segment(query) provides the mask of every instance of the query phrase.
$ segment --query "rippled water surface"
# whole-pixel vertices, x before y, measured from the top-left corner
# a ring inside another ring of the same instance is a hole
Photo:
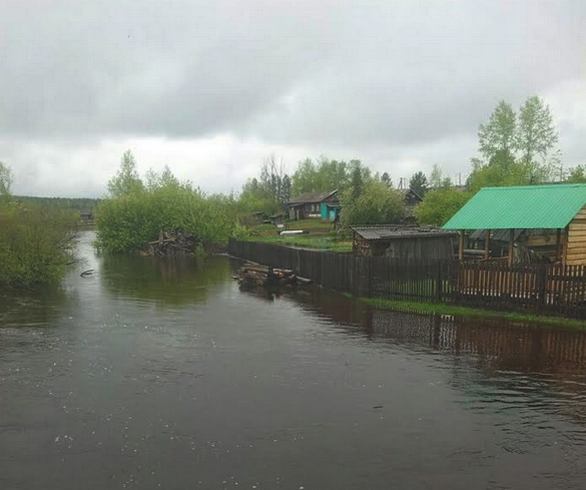
[[[164,261],[145,258],[96,258],[91,247],[91,232],[81,237],[80,254],[88,260],[68,277],[63,291],[25,296],[0,295],[0,490],[256,488],[313,489],[586,489],[586,334],[572,331],[493,323],[442,320],[438,318],[369,310],[321,289],[286,294],[278,298],[239,291],[231,276],[237,264],[224,257],[214,257],[199,265],[191,261]],[[80,270],[94,268],[95,275],[81,279]]]

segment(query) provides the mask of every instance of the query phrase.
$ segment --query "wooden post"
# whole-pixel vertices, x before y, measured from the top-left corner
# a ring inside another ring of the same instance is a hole
[[[461,262],[462,261],[464,256],[464,231],[460,229],[459,234],[459,245],[458,258]]]
[[[513,264],[513,260],[514,244],[514,229],[510,229],[509,244],[508,264],[510,268]]]
[[[562,257],[561,236],[561,230],[559,227],[556,231],[556,261],[562,262]]]
[[[490,258],[490,235],[491,231],[489,228],[487,231],[486,229],[485,246],[484,257],[486,260]]]

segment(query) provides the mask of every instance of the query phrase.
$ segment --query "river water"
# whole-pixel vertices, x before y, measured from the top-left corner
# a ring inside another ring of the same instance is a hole
[[[0,490],[208,489],[239,488],[274,489],[586,489],[586,334],[562,329],[455,320],[366,309],[344,297],[316,288],[275,297],[240,291],[231,276],[238,264],[225,257],[212,257],[200,265],[191,260],[160,260],[136,257],[99,258],[93,253],[91,231],[81,235],[79,253],[86,261],[70,274],[62,291],[24,296],[0,295]],[[81,279],[80,270],[94,268],[96,274]]]

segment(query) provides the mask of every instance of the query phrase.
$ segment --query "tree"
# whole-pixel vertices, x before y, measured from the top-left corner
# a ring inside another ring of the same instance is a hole
[[[393,223],[399,222],[404,215],[405,207],[403,197],[399,192],[387,186],[384,182],[373,180],[369,180],[364,184],[363,191],[357,198],[353,197],[353,189],[347,189],[342,196],[342,221],[345,226],[357,224],[370,224]]]
[[[351,196],[354,200],[358,199],[361,195],[363,191],[364,182],[362,170],[360,164],[358,164],[353,166],[351,173]]]
[[[427,179],[425,175],[422,171],[419,171],[412,175],[409,184],[409,189],[415,193],[422,198],[424,197],[428,189],[428,184]]]
[[[118,197],[130,194],[144,190],[144,185],[137,172],[135,159],[131,151],[127,150],[122,156],[120,168],[115,176],[111,178],[108,184],[108,189],[112,197]]]
[[[271,153],[263,162],[261,166],[259,178],[255,178],[249,179],[243,188],[239,198],[239,205],[242,211],[249,212],[263,212],[267,214],[272,214],[281,211],[290,198],[291,192],[291,179],[285,172],[282,160],[278,162],[275,156]]]
[[[10,196],[11,187],[12,183],[12,173],[10,167],[0,161],[0,198],[6,197]]]
[[[537,97],[531,97],[521,106],[518,118],[509,104],[501,101],[491,116],[488,123],[479,127],[479,150],[484,159],[473,159],[473,170],[468,180],[469,188],[475,190],[487,186],[522,185],[544,182],[551,179],[554,169],[559,163],[559,152],[555,148],[557,141],[557,135],[549,108]]]
[[[444,181],[443,172],[439,165],[435,164],[434,164],[431,172],[429,181],[432,188],[441,188]]]
[[[558,136],[549,107],[536,95],[527,99],[523,106],[520,108],[518,128],[516,136],[516,147],[520,154],[521,159],[526,165],[536,164],[535,159],[540,156],[542,162],[545,162],[550,152],[558,142]]]
[[[385,183],[387,186],[392,187],[393,184],[389,174],[386,172],[384,172],[380,178],[381,182]]]
[[[414,212],[418,223],[421,224],[441,226],[447,222],[470,198],[470,194],[462,192],[452,188],[444,188],[429,191],[421,203],[416,207]]]
[[[566,182],[571,183],[586,183],[586,165],[578,165],[570,170]]]
[[[330,160],[323,156],[316,162],[308,158],[300,162],[295,172],[292,177],[292,195],[297,195],[309,192],[328,192],[334,190],[342,192],[349,186],[350,178],[350,164],[344,161]]]
[[[515,149],[516,141],[516,115],[510,104],[504,101],[500,101],[490,117],[488,123],[480,125],[478,133],[479,141],[479,151],[487,161],[494,157],[498,153],[512,155]]]

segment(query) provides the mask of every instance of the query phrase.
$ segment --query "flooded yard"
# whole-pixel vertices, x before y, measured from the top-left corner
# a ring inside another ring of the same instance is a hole
[[[81,236],[80,254],[87,262],[70,274],[62,291],[28,296],[0,295],[0,488],[13,490],[194,489],[252,488],[315,489],[583,489],[586,481],[586,333],[552,328],[457,320],[371,310],[319,288],[273,297],[240,291],[232,276],[238,263],[225,257],[213,257],[199,265],[190,260],[159,260],[137,257],[96,257],[91,246],[92,233]],[[78,273],[91,267],[96,273],[83,279]]]

